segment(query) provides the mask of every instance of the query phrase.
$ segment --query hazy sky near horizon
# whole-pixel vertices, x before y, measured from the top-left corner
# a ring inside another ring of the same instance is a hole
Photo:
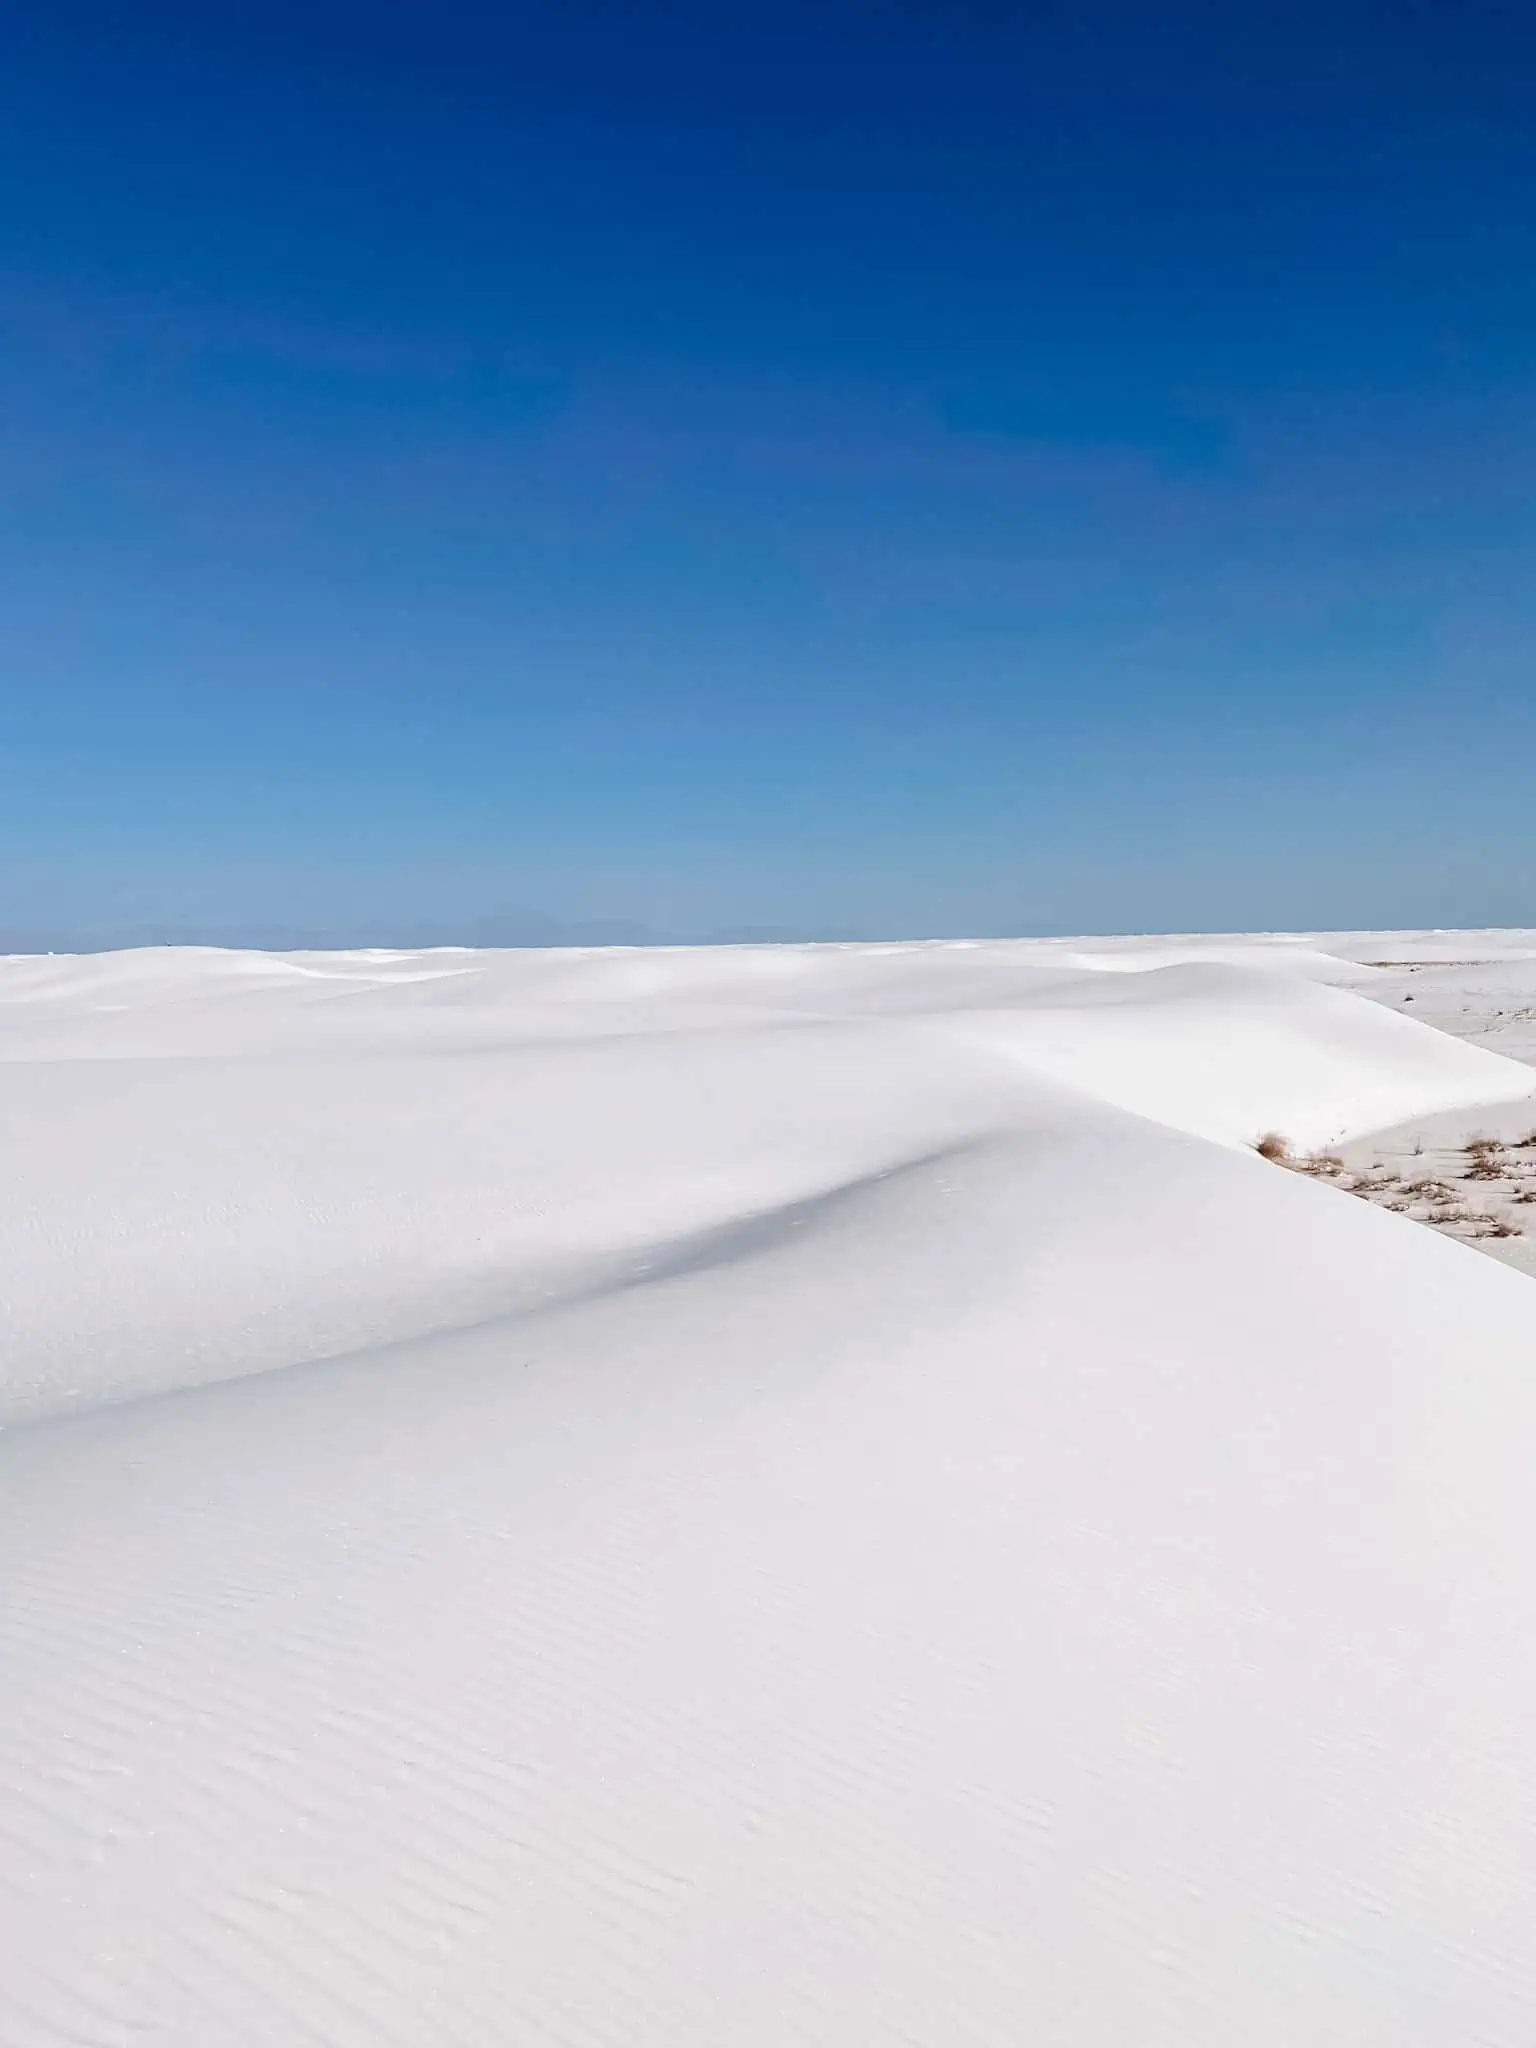
[[[1005,0],[574,0],[528,5],[21,1],[7,10],[0,121],[0,944],[131,938],[453,938],[489,919],[618,920],[683,936],[768,926],[812,935],[1536,923],[1536,15],[1524,4],[1011,5]]]

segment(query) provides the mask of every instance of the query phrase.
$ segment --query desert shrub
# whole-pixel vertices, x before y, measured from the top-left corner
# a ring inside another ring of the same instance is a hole
[[[1505,1165],[1501,1152],[1480,1152],[1475,1154],[1463,1177],[1469,1180],[1490,1181],[1503,1179],[1505,1172]]]

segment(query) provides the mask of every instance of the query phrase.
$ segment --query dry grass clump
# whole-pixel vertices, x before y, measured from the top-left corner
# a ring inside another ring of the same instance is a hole
[[[1503,1178],[1506,1170],[1505,1149],[1500,1141],[1486,1137],[1475,1137],[1466,1143],[1464,1150],[1470,1162],[1464,1178],[1478,1180],[1493,1180]]]
[[[1468,1164],[1455,1177],[1458,1186],[1428,1175],[1412,1179],[1376,1160],[1369,1171],[1350,1171],[1341,1156],[1330,1152],[1298,1153],[1284,1135],[1270,1130],[1253,1141],[1253,1149],[1264,1159],[1298,1173],[1326,1180],[1340,1189],[1440,1229],[1457,1233],[1464,1243],[1467,1239],[1507,1239],[1525,1235],[1524,1225],[1513,1217],[1470,1206],[1470,1195],[1461,1191],[1465,1181],[1500,1182],[1530,1175],[1530,1163],[1509,1156],[1516,1149],[1536,1150],[1536,1129],[1512,1146],[1490,1136],[1474,1135],[1460,1148]],[[1536,1206],[1535,1184],[1508,1191],[1511,1202]],[[1413,1147],[1416,1155],[1424,1151],[1422,1139]]]
[[[1470,1207],[1457,1186],[1430,1176],[1411,1180],[1377,1161],[1370,1172],[1350,1172],[1341,1156],[1330,1152],[1298,1153],[1284,1135],[1270,1131],[1253,1141],[1253,1149],[1263,1158],[1297,1173],[1323,1179],[1359,1198],[1377,1201],[1392,1213],[1413,1215],[1433,1226],[1473,1238],[1509,1239],[1525,1234],[1520,1222],[1510,1217]],[[1520,1170],[1501,1140],[1479,1135],[1468,1140],[1461,1149],[1469,1164],[1457,1180],[1502,1181]],[[1536,1205],[1535,1185],[1510,1194],[1513,1202]],[[1536,1149],[1535,1130],[1521,1143]]]
[[[1299,1173],[1336,1180],[1356,1193],[1398,1184],[1399,1176],[1389,1171],[1374,1179],[1367,1176],[1349,1177],[1343,1158],[1330,1152],[1298,1153],[1293,1150],[1289,1140],[1280,1133],[1269,1131],[1253,1142],[1253,1148],[1261,1157]]]
[[[1288,1139],[1278,1132],[1267,1132],[1253,1142],[1253,1149],[1264,1159],[1303,1174],[1333,1178],[1345,1175],[1344,1161],[1336,1155],[1325,1153],[1298,1153],[1293,1150]]]
[[[1480,1220],[1478,1234],[1486,1237],[1504,1239],[1515,1237],[1523,1234],[1521,1226],[1512,1219],[1493,1215],[1488,1215]]]

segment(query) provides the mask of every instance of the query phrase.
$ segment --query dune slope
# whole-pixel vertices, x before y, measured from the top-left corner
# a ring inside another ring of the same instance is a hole
[[[0,1096],[8,1133],[6,1382],[14,1424],[0,1440],[0,1552],[9,1678],[0,1723],[0,1880],[16,1939],[0,2030],[10,2044],[703,2044],[1039,2042],[1069,2048],[1525,2043],[1536,2020],[1536,1873],[1520,1821],[1535,1764],[1536,1297],[1526,1276],[1254,1158],[1243,1139],[1276,1122],[1304,1137],[1533,1090],[1530,1070],[1328,986],[1329,965],[1268,975],[1251,941],[1229,958],[1064,961],[1060,947],[767,949],[731,955],[180,957],[0,964]]]

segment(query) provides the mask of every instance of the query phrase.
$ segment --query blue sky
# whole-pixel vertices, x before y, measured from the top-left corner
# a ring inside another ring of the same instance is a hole
[[[1087,6],[920,0],[565,0],[559,5],[20,4],[8,10],[0,136],[0,944],[144,938],[360,941],[779,930],[816,936],[1536,921],[1536,17],[1517,5]]]

